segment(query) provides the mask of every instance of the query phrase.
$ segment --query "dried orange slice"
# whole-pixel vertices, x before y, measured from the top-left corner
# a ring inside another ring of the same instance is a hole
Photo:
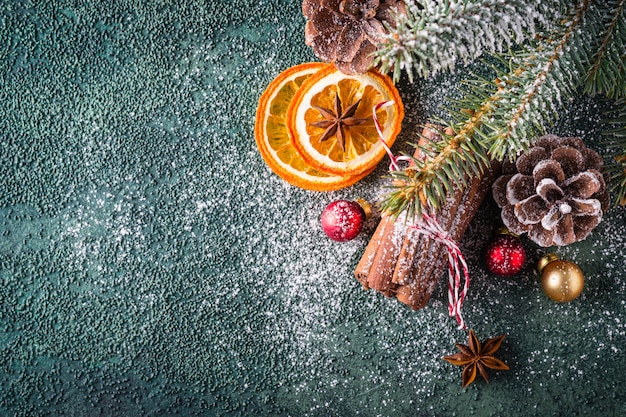
[[[392,145],[401,129],[404,110],[400,96],[391,79],[387,76],[371,70],[364,74],[345,75],[333,66],[327,66],[309,77],[296,92],[287,111],[288,128],[295,147],[306,163],[321,171],[341,175],[358,175],[375,167],[385,155],[385,150],[377,132],[372,115],[373,108],[382,102],[393,101],[393,105],[379,108],[376,114],[381,127],[383,137],[388,146]]]
[[[255,136],[257,146],[263,158],[269,167],[280,177],[291,184],[305,189],[319,191],[330,191],[346,187],[353,184],[368,174],[372,170],[356,175],[339,175],[323,172],[308,165],[294,147],[286,125],[287,109],[292,99],[305,80],[318,71],[329,66],[329,64],[313,62],[294,66],[282,72],[271,82],[260,97],[256,115]]]

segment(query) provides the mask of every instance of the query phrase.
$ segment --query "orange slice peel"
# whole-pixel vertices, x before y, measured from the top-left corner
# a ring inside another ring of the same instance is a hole
[[[392,145],[399,131],[403,113],[402,103],[397,91],[388,77],[372,71],[360,76],[348,76],[341,73],[331,64],[312,62],[294,66],[280,73],[267,87],[259,99],[255,124],[255,140],[260,153],[271,170],[288,183],[305,189],[319,191],[332,191],[352,185],[373,171],[385,153],[372,116],[372,110],[378,101],[393,101],[395,104],[375,113],[381,125],[382,137],[388,146]],[[345,115],[334,131],[329,125],[327,110],[331,112],[341,111]],[[353,103],[350,108],[342,103]],[[324,132],[326,137],[319,141]]]
[[[387,76],[371,70],[364,74],[350,75],[343,74],[333,66],[327,66],[309,77],[295,94],[289,107],[287,117],[289,131],[294,146],[307,164],[321,171],[341,175],[357,175],[376,166],[385,155],[386,151],[376,129],[372,114],[373,108],[383,102],[393,102],[394,105],[380,107],[376,114],[381,127],[382,136],[387,145],[391,147],[400,131],[404,112],[401,98],[391,79]],[[343,127],[338,127],[335,134],[327,139],[328,125],[332,120],[327,113],[341,113],[356,105],[356,110],[346,118],[341,118],[339,114],[333,114]],[[347,119],[351,123],[342,123]],[[337,101],[341,105],[337,109]],[[359,122],[353,123],[356,118]]]

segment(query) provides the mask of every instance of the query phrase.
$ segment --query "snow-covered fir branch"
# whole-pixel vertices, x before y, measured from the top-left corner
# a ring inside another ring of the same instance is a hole
[[[417,0],[412,3],[408,1],[408,13],[396,16],[395,28],[389,28],[390,32],[376,52],[376,62],[384,73],[393,71],[394,79],[398,79],[402,71],[406,71],[412,81],[414,72],[421,77],[426,77],[441,71],[453,69],[458,62],[466,63],[475,59],[485,52],[500,52],[534,37],[539,28],[549,30],[560,18],[560,4],[565,1],[547,0],[529,2],[522,0]]]
[[[615,202],[620,205],[626,206],[626,99],[618,101],[618,113],[616,117],[608,121],[609,128],[603,133],[610,139],[610,151],[607,157],[607,173],[610,179],[610,188],[615,196]]]
[[[566,50],[571,49],[572,39],[580,28],[585,10],[580,10],[563,35],[534,45],[534,48],[515,52],[502,56],[509,61],[510,68],[508,72],[500,72],[493,82],[496,91],[490,99],[489,110],[483,117],[475,132],[491,145],[488,152],[491,158],[501,161],[507,156],[513,158],[532,145],[533,138],[542,133],[546,127],[554,122],[564,102],[572,98],[576,89],[576,85],[583,74],[574,64],[573,59]]]
[[[597,38],[598,46],[594,52],[590,68],[585,80],[585,91],[591,95],[602,94],[612,98],[626,96],[626,70],[625,66],[626,60],[626,0],[607,0],[598,5],[603,11],[597,15],[598,19],[595,23],[599,31]]]
[[[437,209],[455,184],[464,184],[467,178],[478,175],[488,166],[491,159],[502,161],[507,155],[513,156],[532,145],[532,138],[543,131],[545,125],[555,120],[562,102],[572,97],[578,82],[584,72],[584,65],[580,65],[578,46],[585,39],[577,40],[577,36],[584,36],[586,32],[582,30],[589,7],[590,0],[582,0],[561,23],[559,29],[554,31],[551,37],[539,38],[529,47],[509,53],[494,55],[501,60],[501,65],[493,65],[496,72],[493,79],[477,79],[468,81],[461,97],[450,110],[450,120],[436,121],[453,133],[449,135],[443,134],[440,142],[427,146],[423,151],[429,156],[426,161],[418,164],[419,170],[408,177],[404,174],[392,173],[399,185],[387,195],[382,205],[384,209],[393,212],[400,209],[419,214],[424,210],[423,201],[416,196],[424,196],[430,206]]]
[[[495,55],[506,65],[497,71],[493,80],[489,81],[476,80],[456,106],[466,111],[459,117],[452,117],[452,127],[456,132],[470,124],[475,127],[473,134],[481,138],[482,142],[489,145],[488,155],[492,158],[500,161],[507,157],[513,158],[533,144],[533,140],[555,122],[561,108],[579,92],[585,80],[597,77],[610,77],[605,74],[615,68],[620,56],[604,44],[614,43],[626,34],[619,32],[618,24],[611,24],[625,11],[602,1],[581,0],[559,28],[546,38],[539,38],[514,51]],[[598,82],[605,84],[606,88],[597,87],[593,92],[606,94],[610,91],[623,89],[623,84],[616,81],[623,73],[614,75],[610,84],[604,79]],[[467,109],[480,112],[468,119]],[[626,0],[620,0],[614,3],[622,3]],[[596,74],[590,76],[595,68]],[[602,49],[606,50],[599,56]],[[481,96],[489,99],[476,98]]]

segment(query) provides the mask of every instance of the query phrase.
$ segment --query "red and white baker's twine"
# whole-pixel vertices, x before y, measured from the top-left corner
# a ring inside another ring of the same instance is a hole
[[[470,279],[467,265],[465,260],[458,245],[442,227],[435,216],[424,213],[422,216],[422,221],[412,226],[419,234],[423,234],[432,238],[446,247],[448,258],[448,263],[449,283],[448,287],[449,315],[455,317],[460,329],[465,329],[466,327],[461,311],[463,303],[469,288]],[[465,283],[461,291],[461,272]]]
[[[465,329],[466,327],[461,311],[463,303],[469,289],[470,279],[468,268],[464,257],[458,245],[442,227],[435,215],[427,213],[422,213],[422,220],[412,226],[419,234],[423,234],[444,245],[447,251],[448,257],[448,267],[449,283],[448,287],[449,315],[455,318],[458,324],[459,329]],[[400,161],[411,160],[406,156],[396,157],[391,151],[383,136],[382,129],[376,114],[379,109],[387,107],[394,104],[393,100],[377,104],[373,109],[373,120],[381,142],[389,157],[391,162],[389,167],[390,171],[396,171],[400,169],[398,163]],[[464,277],[464,284],[461,290],[461,278]]]
[[[373,107],[372,113],[375,126],[380,140],[390,159],[390,165],[389,170],[392,171],[396,170],[400,170],[398,163],[400,161],[408,161],[411,159],[406,156],[401,156],[397,157],[393,155],[389,146],[385,140],[383,135],[382,128],[377,117],[378,110],[385,108],[394,104],[393,100],[379,103]]]

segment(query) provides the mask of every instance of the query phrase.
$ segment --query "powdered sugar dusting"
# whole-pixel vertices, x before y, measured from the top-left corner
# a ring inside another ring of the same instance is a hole
[[[352,273],[376,225],[372,220],[354,240],[341,243],[329,240],[320,227],[319,216],[329,201],[361,197],[373,203],[386,191],[386,163],[354,186],[332,193],[309,192],[286,184],[266,167],[253,139],[257,98],[274,76],[289,66],[315,59],[303,41],[301,9],[274,0],[235,2],[158,2],[66,4],[47,2],[15,2],[3,9],[0,35],[8,52],[3,63],[2,167],[11,167],[0,172],[0,314],[3,334],[0,344],[0,412],[7,415],[194,415],[379,416],[481,414],[490,409],[497,415],[574,414],[583,409],[597,415],[623,411],[622,373],[626,336],[624,258],[626,228],[623,209],[611,209],[586,240],[558,250],[561,257],[576,262],[586,273],[585,290],[573,304],[554,304],[542,293],[531,261],[517,277],[497,278],[486,273],[481,254],[498,222],[499,209],[487,200],[460,243],[470,269],[472,285],[464,305],[464,315],[481,339],[507,333],[500,356],[512,370],[492,374],[492,382],[462,390],[460,370],[440,360],[467,338],[448,318],[445,279],[438,281],[428,306],[417,312],[378,293],[364,290]],[[399,86],[407,114],[393,152],[416,139],[417,125],[439,109],[462,75],[461,70],[453,75]],[[596,129],[601,108],[583,98],[569,107],[555,133],[580,135],[601,150]],[[523,239],[530,258],[539,250]]]

